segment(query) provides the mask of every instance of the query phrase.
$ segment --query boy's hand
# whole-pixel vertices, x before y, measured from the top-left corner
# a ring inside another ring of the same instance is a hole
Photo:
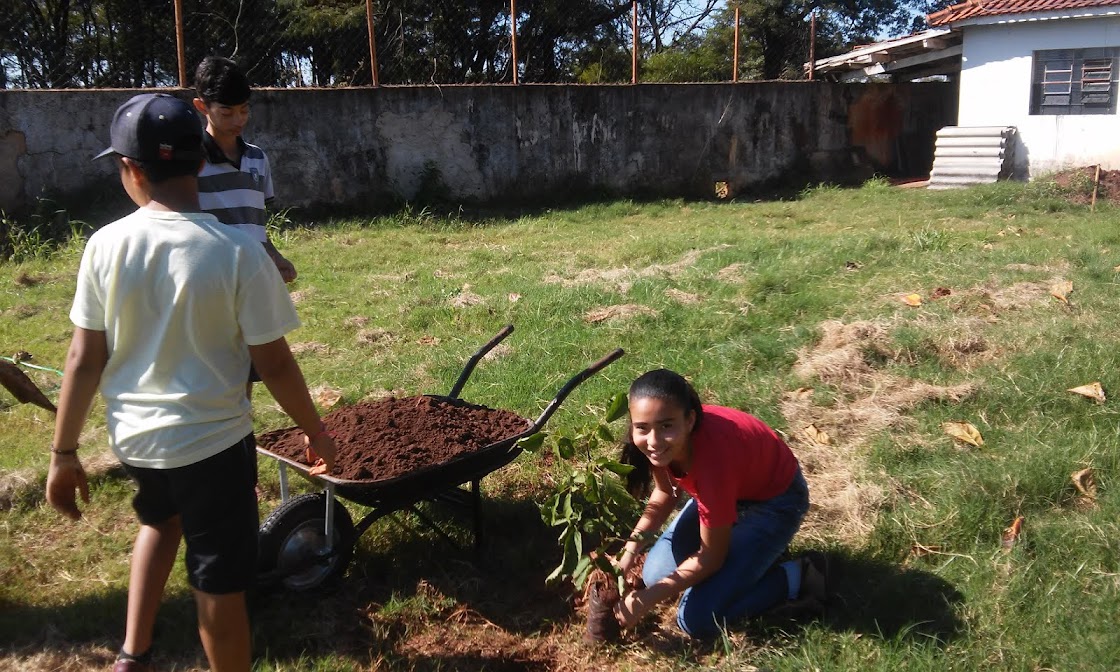
[[[72,520],[77,520],[81,518],[81,512],[77,506],[75,492],[80,493],[83,502],[89,504],[89,489],[86,474],[79,459],[76,455],[67,455],[53,454],[48,474],[46,490],[48,502],[58,511]]]
[[[297,273],[293,264],[279,253],[276,253],[269,256],[271,256],[281,276],[285,283],[292,283],[297,277]]]
[[[328,473],[333,469],[337,452],[333,437],[329,432],[324,431],[317,434],[312,441],[305,438],[307,445],[307,453],[308,463],[313,465],[308,474],[315,475]]]

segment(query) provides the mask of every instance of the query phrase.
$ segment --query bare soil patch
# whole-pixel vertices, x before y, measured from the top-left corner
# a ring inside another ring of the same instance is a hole
[[[523,432],[530,425],[529,421],[509,411],[491,409],[461,401],[418,396],[360,403],[336,409],[322,419],[335,436],[338,454],[332,476],[343,479],[377,481],[386,480],[428,467],[442,464]],[[266,432],[257,439],[259,445],[287,458],[306,463],[306,446],[303,433],[297,427]]]
[[[1072,202],[1079,204],[1090,204],[1092,197],[1093,183],[1096,172],[1096,166],[1086,166],[1062,171],[1051,176],[1052,181],[1065,190],[1067,198]],[[1101,169],[1099,176],[1099,182],[1097,186],[1097,201],[1107,201],[1120,204],[1120,170],[1111,170]]]

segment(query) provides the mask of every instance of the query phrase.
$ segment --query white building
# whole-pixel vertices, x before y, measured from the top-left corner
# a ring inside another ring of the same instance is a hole
[[[1018,131],[1011,176],[1025,178],[1069,167],[1101,164],[1104,169],[1120,169],[1120,118],[1117,113],[1117,83],[1120,55],[1120,0],[971,0],[929,15],[929,23],[936,28],[948,28],[962,34],[963,42],[960,76],[958,127],[1014,126]]]
[[[1120,67],[1120,0],[968,0],[927,16],[931,30],[856,49],[850,53],[814,62],[814,73],[821,77],[843,80],[889,77],[894,80],[940,75],[959,82],[958,125],[965,136],[974,128],[988,128],[998,136],[1000,127],[1014,127],[1009,164],[999,174],[1022,180],[1069,167],[1100,165],[1104,169],[1120,169],[1120,120],[1117,102]]]

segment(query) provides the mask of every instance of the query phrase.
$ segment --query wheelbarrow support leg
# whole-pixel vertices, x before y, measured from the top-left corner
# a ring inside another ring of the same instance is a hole
[[[325,500],[326,504],[325,519],[325,547],[323,555],[328,557],[334,552],[335,510],[334,504],[335,500],[335,484],[327,482],[325,490]]]
[[[289,499],[289,486],[288,481],[287,464],[282,461],[278,460],[279,479],[280,489],[280,494],[282,503],[286,503]]]
[[[481,519],[481,506],[480,479],[474,479],[471,483],[471,493],[470,498],[474,524],[474,548],[476,555],[481,555],[482,543],[483,527]]]

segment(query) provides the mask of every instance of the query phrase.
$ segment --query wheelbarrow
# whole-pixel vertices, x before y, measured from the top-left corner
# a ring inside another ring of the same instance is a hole
[[[374,522],[391,513],[408,510],[454,545],[454,540],[419,509],[417,504],[427,501],[441,502],[469,509],[473,519],[474,540],[477,548],[482,536],[480,482],[483,477],[508,464],[522,452],[521,440],[538,433],[564,400],[577,386],[624,354],[623,349],[617,349],[570,378],[558,391],[536,420],[523,419],[526,427],[521,432],[447,461],[381,480],[346,480],[323,474],[310,475],[310,466],[258,446],[256,452],[278,461],[281,504],[262,523],[259,531],[258,582],[266,585],[278,583],[291,590],[304,591],[316,588],[341,576],[350,563],[357,540]],[[509,324],[470,358],[448,395],[423,395],[434,399],[456,400],[477,363],[515,329]],[[323,488],[323,492],[289,496],[288,469]],[[343,500],[370,508],[369,512],[355,524]]]

